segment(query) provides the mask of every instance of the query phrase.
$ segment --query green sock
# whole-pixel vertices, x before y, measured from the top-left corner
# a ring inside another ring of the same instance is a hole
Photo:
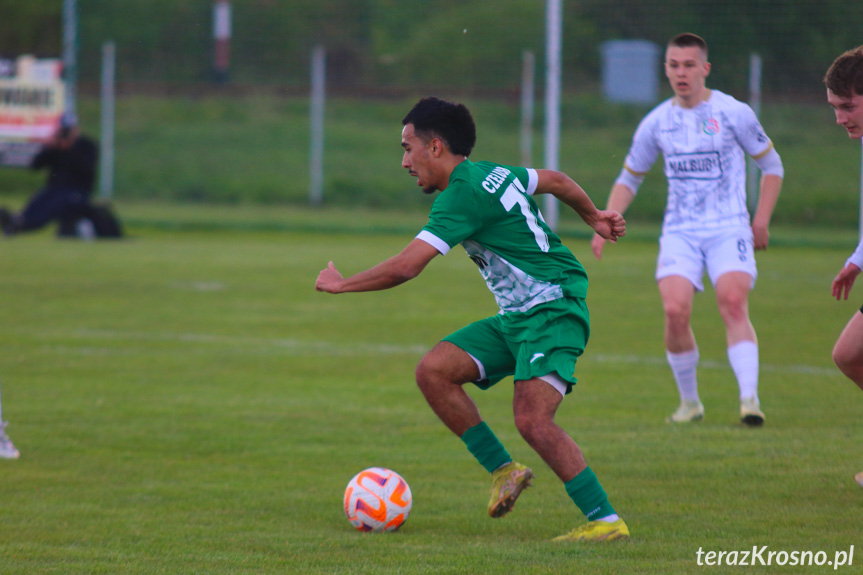
[[[589,521],[617,513],[608,501],[607,495],[593,471],[588,467],[572,479],[565,483],[565,488],[570,497],[579,508]]]
[[[485,422],[481,423],[467,430],[461,438],[470,452],[490,474],[499,467],[508,463],[512,460],[510,456],[504,447],[489,427]]]

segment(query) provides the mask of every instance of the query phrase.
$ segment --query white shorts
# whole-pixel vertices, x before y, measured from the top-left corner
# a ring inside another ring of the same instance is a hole
[[[737,271],[749,274],[752,279],[750,288],[754,287],[757,276],[757,271],[754,253],[754,243],[752,231],[749,225],[710,230],[663,233],[659,241],[660,248],[657,262],[656,281],[675,274],[687,278],[699,292],[704,290],[703,278],[705,267],[714,287],[720,276],[728,272]]]

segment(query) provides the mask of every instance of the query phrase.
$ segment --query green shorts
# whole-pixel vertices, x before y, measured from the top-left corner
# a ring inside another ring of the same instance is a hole
[[[481,364],[481,379],[473,383],[482,389],[488,389],[506,376],[514,376],[514,380],[526,380],[555,373],[568,384],[567,394],[577,381],[574,375],[575,365],[584,350],[590,334],[589,313],[585,300],[581,298],[565,298],[539,305],[526,312],[514,312],[498,315],[475,322],[443,338],[470,354]]]

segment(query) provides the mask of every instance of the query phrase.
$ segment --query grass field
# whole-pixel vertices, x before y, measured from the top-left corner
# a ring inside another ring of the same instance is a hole
[[[859,572],[863,559],[860,520],[863,492],[852,479],[862,469],[860,417],[863,395],[832,366],[829,350],[863,295],[839,304],[829,297],[830,281],[854,246],[854,237],[775,230],[773,247],[759,258],[760,277],[750,308],[761,342],[761,397],[768,421],[762,429],[743,429],[737,421],[736,385],[725,357],[724,335],[710,292],[697,297],[694,325],[702,356],[700,383],[707,419],[698,425],[671,428],[663,420],[676,406],[676,392],[664,359],[661,309],[652,277],[656,245],[637,231],[595,263],[583,235],[565,238],[591,275],[592,340],[578,368],[580,383],[561,408],[557,420],[576,438],[632,532],[632,541],[605,545],[554,545],[548,540],[583,522],[556,478],[518,436],[511,420],[511,382],[472,396],[513,456],[534,468],[538,478],[508,517],[494,521],[485,515],[489,477],[429,410],[413,382],[413,368],[423,352],[450,331],[497,310],[471,262],[458,251],[434,261],[418,279],[389,292],[334,296],[314,292],[315,275],[331,258],[345,273],[357,272],[402,249],[423,220],[412,215],[277,211],[234,214],[217,227],[210,211],[184,231],[164,224],[173,217],[192,224],[197,210],[133,207],[121,211],[129,223],[130,238],[116,242],[57,241],[47,233],[2,241],[0,332],[3,414],[22,459],[1,462],[0,572],[4,574],[79,573],[332,573],[444,574],[699,573],[697,550],[824,551],[829,559],[855,545],[854,565],[838,572]],[[345,484],[357,471],[372,465],[390,466],[406,478],[415,494],[412,516],[401,532],[385,535],[364,535],[350,528],[340,506]],[[818,573],[833,567],[711,567],[709,573]]]

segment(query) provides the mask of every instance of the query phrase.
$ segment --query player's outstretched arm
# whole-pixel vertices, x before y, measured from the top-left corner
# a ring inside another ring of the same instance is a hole
[[[536,170],[539,178],[536,193],[550,193],[577,212],[582,219],[602,237],[609,241],[616,242],[618,238],[625,235],[625,221],[620,213],[610,210],[598,210],[587,194],[577,183],[564,173],[551,170]]]
[[[326,268],[320,272],[315,284],[315,290],[334,294],[338,293],[376,291],[392,288],[416,277],[439,252],[429,244],[419,239],[414,239],[402,252],[367,270],[346,278],[342,276],[331,260]]]

